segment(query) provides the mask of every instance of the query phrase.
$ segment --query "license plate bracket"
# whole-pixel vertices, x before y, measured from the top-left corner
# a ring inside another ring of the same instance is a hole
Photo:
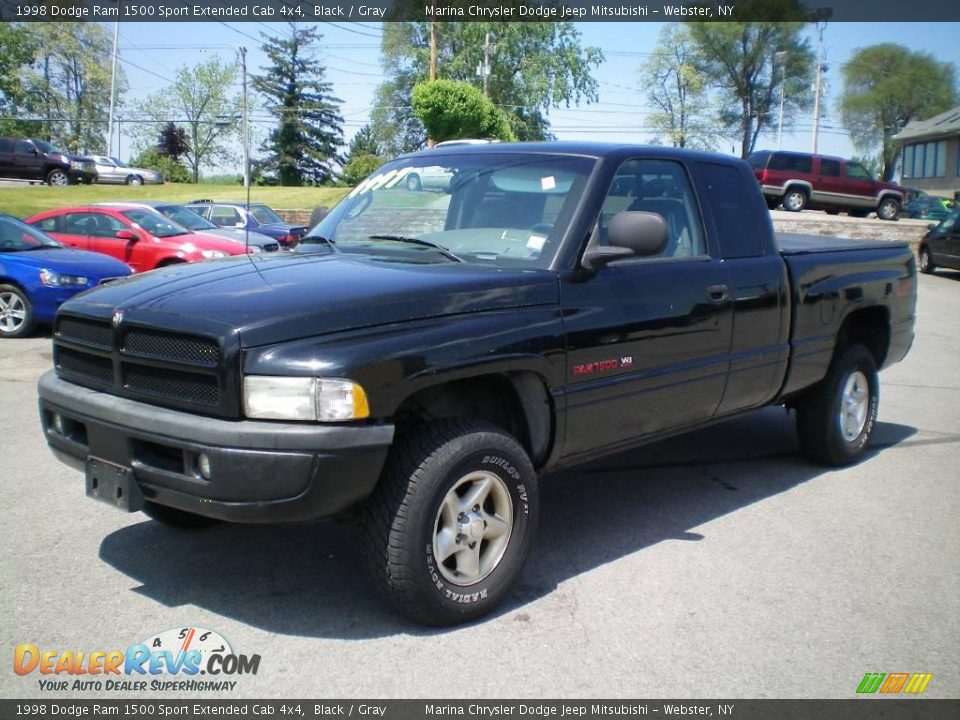
[[[129,468],[113,464],[92,456],[87,458],[85,465],[85,473],[86,495],[100,501],[127,512],[135,512],[141,510],[144,505],[144,497]]]

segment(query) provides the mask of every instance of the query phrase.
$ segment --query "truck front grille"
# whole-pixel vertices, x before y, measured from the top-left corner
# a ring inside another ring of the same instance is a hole
[[[226,366],[220,341],[216,338],[124,324],[116,328],[106,321],[72,316],[59,315],[54,334],[54,361],[57,374],[69,381],[113,394],[154,404],[224,416],[237,416],[236,393],[230,393],[234,377]]]

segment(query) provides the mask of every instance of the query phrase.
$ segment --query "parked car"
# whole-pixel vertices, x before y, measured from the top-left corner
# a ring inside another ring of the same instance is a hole
[[[58,314],[52,369],[39,382],[41,434],[64,462],[81,471],[76,484],[92,498],[175,525],[195,527],[213,522],[296,522],[356,512],[363,520],[368,569],[400,610],[421,622],[437,625],[471,621],[506,599],[532,548],[541,504],[538,477],[771,404],[796,409],[799,445],[813,461],[836,467],[862,459],[877,425],[880,369],[903,360],[913,341],[917,294],[916,261],[907,243],[774,235],[768,212],[748,165],[734,158],[662,147],[549,142],[434,149],[395,159],[359,184],[304,238],[297,252],[262,256],[255,262],[162,270],[73,299]],[[439,163],[462,179],[427,207],[402,186],[403,172]],[[91,350],[82,340],[100,332],[109,346]]]
[[[122,262],[99,254],[63,248],[61,244],[33,227],[11,216],[0,213],[0,338],[14,338],[26,336],[39,324],[51,324],[59,306],[75,295],[105,282],[130,275],[132,270]]]
[[[135,186],[146,184],[163,184],[164,180],[162,173],[151,169],[132,167],[115,158],[96,155],[89,158],[94,162],[97,173],[97,182],[103,184],[125,184]]]
[[[212,236],[236,242],[247,246],[254,252],[274,252],[280,250],[278,241],[264,234],[233,227],[219,227],[208,221],[197,213],[182,205],[160,201],[146,201],[129,203],[111,202],[97,203],[98,206],[121,208],[129,208],[140,207],[155,210],[169,219],[195,233]]]
[[[905,205],[901,217],[908,218],[934,220],[938,222],[947,217],[957,206],[949,199],[928,195],[916,197]]]
[[[928,231],[921,241],[918,250],[918,263],[920,271],[924,273],[931,273],[939,267],[960,270],[960,210],[955,210],[938,224],[928,224]]]
[[[293,249],[309,228],[303,226],[294,226],[286,222],[270,207],[262,203],[253,203],[248,206],[244,203],[227,202],[207,200],[199,200],[186,204],[187,207],[219,227],[229,227],[249,230],[263,234],[276,239],[283,248]]]
[[[92,160],[67,154],[43,140],[17,137],[0,137],[0,179],[11,179],[35,182],[45,182],[52,186],[62,186],[74,183],[90,184],[97,179],[96,168]]]
[[[149,208],[116,208],[92,205],[48,210],[29,217],[26,221],[67,246],[109,255],[125,262],[137,273],[177,263],[205,260],[245,254],[245,248],[236,242],[194,233]]]
[[[770,209],[782,204],[785,210],[798,212],[806,208],[821,210],[834,214],[844,211],[855,217],[865,217],[874,210],[881,220],[895,220],[899,219],[905,196],[904,189],[897,184],[875,180],[862,164],[841,158],[795,152],[773,151],[759,151],[752,154],[747,158]]]

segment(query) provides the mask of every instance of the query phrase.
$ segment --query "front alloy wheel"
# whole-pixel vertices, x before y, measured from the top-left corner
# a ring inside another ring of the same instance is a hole
[[[807,201],[807,197],[804,191],[796,188],[791,188],[784,196],[782,202],[784,209],[793,212],[800,212],[806,205]]]
[[[366,556],[374,580],[402,613],[419,622],[432,625],[449,625],[469,621],[490,612],[507,596],[528,555],[536,531],[538,499],[536,473],[521,444],[498,427],[477,420],[445,419],[410,428],[394,444],[378,486],[364,510]]]
[[[32,331],[34,323],[32,306],[24,293],[18,287],[10,285],[0,285],[0,337],[9,338],[16,338],[26,336]]]

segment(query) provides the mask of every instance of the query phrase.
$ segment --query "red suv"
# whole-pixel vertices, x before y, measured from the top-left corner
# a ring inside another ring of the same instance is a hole
[[[27,222],[58,240],[66,246],[105,254],[123,261],[137,273],[176,263],[242,255],[248,252],[242,244],[205,235],[192,233],[154,210],[146,208],[121,208],[86,206],[44,211],[27,218]]]
[[[874,210],[881,220],[895,220],[899,218],[905,195],[904,189],[897,184],[874,180],[861,163],[834,157],[793,152],[771,151],[757,151],[747,158],[771,210],[781,204],[787,210],[797,212],[805,208],[823,210],[830,214],[836,214],[843,210],[853,217],[865,217]]]

